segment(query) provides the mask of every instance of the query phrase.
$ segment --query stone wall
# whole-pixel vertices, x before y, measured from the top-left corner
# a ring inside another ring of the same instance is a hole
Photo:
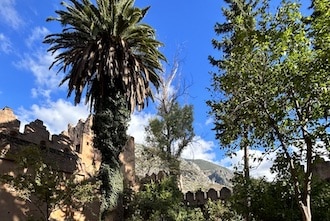
[[[216,190],[212,188],[205,192],[201,190],[199,190],[195,192],[188,191],[188,192],[184,194],[184,198],[183,202],[188,206],[201,206],[207,203],[209,201],[207,200],[215,201],[222,200],[227,200],[231,195],[231,191],[230,189],[226,187],[222,187],[222,189],[220,190]]]
[[[50,136],[50,134],[41,120],[36,120],[26,125],[23,133],[19,133],[20,122],[11,109],[6,107],[0,111],[0,158],[3,160],[13,160],[12,156],[23,148],[34,146],[37,146],[44,150],[46,161],[55,162],[59,169],[67,173],[73,173],[77,167],[76,162],[78,161],[78,157],[76,153],[72,151],[72,143],[69,136],[63,134]]]
[[[87,179],[96,175],[100,165],[101,157],[99,153],[93,146],[92,118],[91,116],[84,120],[79,120],[76,126],[68,125],[68,129],[60,134],[51,135],[42,121],[38,119],[25,125],[23,133],[19,132],[20,122],[10,108],[6,107],[0,110],[0,174],[13,174],[16,166],[13,155],[25,147],[33,146],[37,146],[43,149],[46,157],[50,163],[55,163],[60,170],[68,174],[75,174],[78,180]],[[28,214],[32,214],[37,211],[30,203],[18,199],[15,192],[4,185],[0,185],[0,213],[1,221],[25,220]],[[134,152],[135,146],[133,138],[130,138],[120,157],[123,164],[122,168],[124,173],[125,183],[134,187],[135,183],[135,157]],[[95,205],[89,205],[89,208],[94,208],[92,212],[88,215],[78,212],[73,214],[75,220],[97,220],[98,211],[99,207],[97,201]],[[56,220],[64,220],[62,211],[53,211],[52,218]],[[83,207],[81,211],[85,211]]]
[[[223,187],[219,190],[215,190],[214,188],[210,188],[209,190],[205,192],[201,190],[194,192],[189,191],[183,194],[183,201],[186,206],[202,206],[210,200],[215,201],[222,200],[227,200],[231,195],[232,194],[230,189],[226,187]],[[150,175],[146,175],[143,179],[140,180],[140,189],[142,190],[144,189],[144,185],[150,183],[158,183],[164,179],[168,174],[163,171],[160,171],[156,174],[154,173]]]
[[[0,133],[17,133],[19,132],[20,122],[14,114],[12,110],[10,108],[6,107],[1,110],[0,111]]]

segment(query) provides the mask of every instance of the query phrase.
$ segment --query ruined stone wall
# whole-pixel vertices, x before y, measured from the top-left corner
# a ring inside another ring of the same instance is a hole
[[[8,133],[6,134],[13,133],[18,133],[19,131],[20,122],[14,114],[12,110],[10,108],[6,107],[1,110],[0,111],[0,133]]]
[[[232,193],[230,189],[226,187],[222,187],[220,190],[216,190],[213,188],[211,188],[207,191],[197,190],[199,191],[193,192],[189,191],[185,193],[183,193],[183,197],[182,202],[187,206],[195,207],[198,206],[202,206],[208,202],[208,200],[214,201],[218,201],[219,200],[224,201],[228,199],[231,195]],[[159,183],[168,175],[167,173],[163,171],[159,171],[157,174],[153,173],[151,175],[147,175],[142,179],[141,179],[139,183],[140,185],[140,189],[143,190],[144,189],[146,184],[155,183]]]
[[[5,174],[13,174],[16,166],[15,162],[12,156],[24,147],[33,146],[37,146],[45,150],[46,155],[50,163],[56,163],[63,172],[71,174],[73,173],[77,174],[77,180],[85,179],[94,176],[97,172],[99,168],[101,160],[100,154],[93,146],[92,118],[91,116],[85,120],[79,120],[76,126],[68,125],[68,129],[60,134],[51,135],[42,121],[38,119],[25,125],[23,133],[19,133],[20,122],[10,108],[6,107],[0,110],[0,173]],[[21,220],[25,220],[27,215],[35,210],[32,205],[24,201],[18,200],[14,192],[4,185],[0,185],[0,217],[2,221]],[[134,140],[132,137],[124,148],[124,152],[119,155],[123,165],[122,167],[125,179],[125,184],[130,185],[135,185],[135,167]],[[75,214],[75,220],[95,220],[98,213],[98,206],[88,206],[94,209],[94,218],[87,218],[81,214]],[[57,220],[63,220],[61,211],[54,211],[51,216]]]
[[[101,160],[101,157],[99,151],[93,147],[93,133],[91,129],[92,125],[92,116],[90,116],[84,121],[80,119],[75,126],[69,125],[68,130],[63,132],[65,134],[70,138],[72,146],[71,150],[78,154],[80,160],[79,163],[79,169],[84,177],[90,177],[95,175],[99,168]]]

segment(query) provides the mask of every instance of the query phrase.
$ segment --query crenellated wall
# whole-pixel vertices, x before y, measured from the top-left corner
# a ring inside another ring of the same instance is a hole
[[[231,195],[232,194],[230,189],[226,187],[223,187],[219,190],[215,190],[214,188],[210,188],[209,190],[205,192],[201,190],[199,190],[195,192],[189,191],[185,193],[183,193],[183,200],[182,198],[183,203],[187,206],[195,207],[196,206],[202,206],[208,202],[208,200],[215,201],[222,200],[227,200]],[[158,183],[164,179],[164,178],[169,175],[164,171],[160,171],[156,174],[154,173],[150,175],[146,175],[143,179],[140,180],[140,189],[143,190],[145,186],[145,184],[154,183]]]
[[[85,120],[79,120],[76,126],[68,125],[68,129],[60,134],[51,135],[42,121],[38,119],[25,125],[23,133],[19,132],[20,122],[10,108],[6,107],[0,110],[0,173],[7,173],[12,174],[15,170],[15,163],[12,156],[23,148],[30,146],[38,146],[43,149],[46,158],[46,162],[55,163],[61,171],[71,174],[75,173],[78,180],[85,179],[94,176],[97,172],[99,168],[101,160],[100,154],[93,146],[92,117],[90,116]],[[0,221],[25,220],[28,212],[34,211],[33,206],[26,202],[18,200],[15,193],[5,187],[0,185]],[[123,165],[122,169],[124,173],[125,183],[133,188],[135,184],[135,159],[134,148],[135,150],[134,138],[130,138],[120,156]],[[98,205],[93,212],[93,218],[88,218],[80,214],[76,214],[74,220],[96,220],[98,212]],[[53,213],[54,220],[65,220],[60,218],[62,214],[60,210]]]
[[[23,133],[19,133],[20,122],[9,107],[4,107],[0,112],[0,159],[3,161],[13,160],[12,156],[23,148],[33,146],[38,146],[42,149],[48,150],[44,152],[46,162],[55,162],[59,169],[67,173],[73,173],[77,168],[76,164],[78,157],[72,150],[72,143],[70,139],[67,135],[63,134],[50,136],[50,134],[41,120],[36,120],[26,125]],[[6,165],[0,165],[3,167]]]
[[[58,135],[54,135],[50,136],[50,134],[46,127],[41,120],[38,119],[25,125],[23,133],[19,132],[20,125],[20,121],[16,117],[11,109],[5,106],[0,112],[0,133],[26,141],[30,143],[59,150],[68,152],[67,149],[72,150],[72,145],[71,138],[67,135],[64,132]]]
[[[226,187],[222,187],[221,190],[216,190],[212,188],[205,192],[201,190],[199,190],[195,192],[188,191],[188,192],[184,194],[184,198],[183,202],[188,206],[201,206],[207,203],[209,199],[210,200],[213,201],[224,200],[228,199],[231,195],[231,191],[230,189]]]

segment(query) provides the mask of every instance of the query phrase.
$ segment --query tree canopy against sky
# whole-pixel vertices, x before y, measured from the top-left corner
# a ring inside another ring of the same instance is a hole
[[[181,88],[181,85],[174,86],[175,79],[180,77],[178,70],[179,61],[176,59],[170,73],[164,74],[161,81],[159,93],[157,96],[157,116],[149,121],[149,125],[146,127],[147,137],[147,141],[151,147],[159,149],[165,159],[172,157],[177,159],[181,156],[182,152],[192,141],[195,136],[193,126],[193,105],[181,105],[179,101],[180,96],[182,96],[186,93],[187,88]]]
[[[193,125],[193,106],[187,104],[181,105],[178,99],[186,93],[187,87],[178,85],[174,87],[174,79],[181,76],[177,73],[179,66],[178,57],[174,62],[174,63],[170,73],[164,73],[161,81],[159,93],[157,96],[157,116],[149,120],[149,124],[145,127],[147,144],[146,153],[152,156],[155,154],[160,158],[174,180],[182,188],[180,168],[180,158],[184,150],[188,148],[188,146],[192,144],[195,136]]]
[[[262,148],[266,151],[272,151],[276,150],[284,153],[292,175],[291,180],[295,191],[295,195],[303,216],[303,220],[311,220],[312,215],[311,210],[310,200],[312,171],[315,157],[320,151],[329,146],[329,122],[328,115],[330,78],[328,64],[328,54],[324,53],[328,49],[327,45],[329,32],[324,31],[323,25],[327,26],[327,18],[325,14],[329,13],[329,1],[313,1],[314,16],[306,17],[301,14],[299,2],[284,0],[275,13],[269,12],[267,2],[236,0],[227,2],[230,6],[230,10],[224,10],[224,15],[228,18],[225,23],[217,24],[215,30],[220,36],[220,40],[214,39],[213,46],[224,54],[221,59],[210,57],[211,64],[219,68],[219,72],[213,75],[213,84],[214,96],[208,103],[211,109],[211,114],[215,120],[215,129],[220,143],[225,147],[238,148],[242,142],[247,128],[247,142],[250,147]],[[296,165],[297,160],[306,167],[303,181],[299,182]],[[239,16],[232,17],[233,12],[240,12]]]
[[[119,154],[127,140],[127,123],[136,106],[140,109],[144,107],[147,99],[152,97],[150,82],[156,87],[160,86],[157,72],[162,69],[160,61],[166,59],[158,50],[162,44],[155,39],[155,32],[153,28],[141,22],[149,8],[141,9],[134,6],[134,0],[97,0],[94,5],[90,0],[70,0],[69,3],[63,2],[64,10],[56,10],[58,18],[52,18],[48,20],[60,22],[63,26],[62,32],[46,36],[44,42],[50,45],[49,51],[56,54],[55,60],[51,66],[58,65],[60,71],[67,73],[61,84],[68,83],[68,96],[74,93],[76,105],[81,101],[81,96],[86,92],[86,102],[89,102],[94,115],[93,121],[94,141],[94,146],[101,152],[102,160],[99,176],[102,181],[101,190],[101,219],[104,220],[109,209],[116,207],[122,194],[122,188],[123,184],[120,169]]]

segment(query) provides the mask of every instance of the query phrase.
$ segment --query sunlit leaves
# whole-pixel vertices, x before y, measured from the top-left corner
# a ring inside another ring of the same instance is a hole
[[[254,20],[247,17],[241,20],[242,12],[237,9],[225,14],[230,24],[229,29],[215,29],[222,37],[221,41],[213,40],[215,47],[221,50],[224,55],[222,59],[210,58],[211,64],[219,67],[219,74],[213,74],[213,85],[216,95],[221,94],[208,102],[215,120],[215,129],[217,133],[217,137],[223,146],[236,149],[243,140],[244,132],[248,131],[248,146],[270,150],[280,148],[286,155],[285,163],[289,165],[292,181],[300,206],[308,210],[311,179],[311,170],[316,153],[329,144],[329,94],[328,90],[330,86],[329,76],[329,46],[327,42],[329,31],[325,31],[329,26],[329,19],[325,16],[329,11],[329,1],[313,1],[314,12],[311,17],[304,17],[300,10],[300,4],[295,1],[283,0],[275,14],[265,14],[268,10],[263,10],[248,11],[250,16],[260,18]],[[296,166],[293,162],[298,159],[304,162],[306,169],[304,184],[300,186]],[[243,1],[229,1],[232,6],[242,5],[252,3]],[[254,21],[254,25],[241,25],[245,22]]]

